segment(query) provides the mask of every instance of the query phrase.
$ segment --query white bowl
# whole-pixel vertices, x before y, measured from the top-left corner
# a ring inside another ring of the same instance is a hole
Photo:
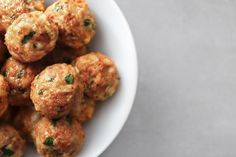
[[[86,135],[85,143],[82,150],[79,154],[78,157],[96,157],[100,155],[112,142],[118,134],[122,128],[130,112],[134,99],[136,91],[137,83],[137,57],[133,38],[130,30],[126,20],[116,3],[112,0],[88,0],[90,7],[96,16],[97,22],[97,34],[94,41],[91,45],[91,50],[98,50],[103,52],[112,58],[116,64],[118,68],[121,78],[121,84],[119,89],[115,96],[108,100],[98,105],[98,109],[96,112],[94,119],[89,122],[85,127]],[[38,156],[34,149],[29,148],[25,156],[28,157],[34,157]],[[56,0],[46,0],[48,5]]]

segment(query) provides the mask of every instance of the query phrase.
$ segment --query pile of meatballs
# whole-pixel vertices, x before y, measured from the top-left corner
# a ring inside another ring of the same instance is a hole
[[[44,157],[73,157],[80,151],[84,142],[85,136],[83,129],[83,124],[93,118],[97,102],[106,100],[115,94],[118,88],[120,79],[117,69],[112,60],[101,52],[89,50],[88,45],[95,36],[96,19],[90,10],[86,0],[58,0],[46,8],[44,0],[0,0],[0,62],[1,66],[0,85],[0,157],[19,157],[23,156],[27,143],[34,143],[36,149],[39,154]]]

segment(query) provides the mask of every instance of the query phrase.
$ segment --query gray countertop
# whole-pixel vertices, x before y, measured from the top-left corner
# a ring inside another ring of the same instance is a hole
[[[100,157],[236,157],[236,42],[236,0],[116,0],[121,9],[127,18],[132,30],[137,46],[139,61],[139,86],[135,102],[130,116],[125,126],[118,137],[114,142]]]

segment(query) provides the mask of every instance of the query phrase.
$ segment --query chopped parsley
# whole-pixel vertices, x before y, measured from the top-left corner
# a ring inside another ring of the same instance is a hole
[[[74,83],[74,79],[73,75],[70,74],[65,77],[65,82],[68,84],[73,84]]]
[[[47,137],[45,141],[44,142],[45,145],[49,146],[53,146],[54,144],[54,139],[51,137]]]
[[[18,79],[22,78],[24,74],[24,70],[22,68],[16,75],[17,80]]]
[[[22,44],[25,44],[37,33],[34,31],[30,32],[29,34],[25,35],[22,41]]]
[[[41,89],[38,91],[38,95],[43,95],[43,94],[45,90]]]
[[[63,9],[63,6],[59,5],[59,3],[57,3],[56,5],[55,3],[54,11],[58,12]]]
[[[10,156],[14,155],[14,151],[6,147],[8,146],[6,144],[5,146],[1,148],[1,150],[5,156]]]
[[[84,26],[87,27],[93,24],[91,20],[89,19],[85,19],[84,22]]]

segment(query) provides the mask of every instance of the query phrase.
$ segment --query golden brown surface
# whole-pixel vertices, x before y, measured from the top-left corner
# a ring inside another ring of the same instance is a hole
[[[23,13],[28,13],[28,12],[36,10],[43,11],[45,10],[45,7],[44,0],[0,0],[0,31],[5,32],[7,28],[11,25],[13,21]]]
[[[46,16],[43,12],[37,11],[33,11],[35,12],[27,13],[23,14],[18,17],[7,30],[5,37],[5,42],[8,49],[13,58],[14,58],[22,62],[32,62],[37,61],[41,59],[53,50],[56,44],[56,42],[58,38],[58,30],[57,26],[50,22],[48,20]]]
[[[73,63],[75,67],[79,73],[79,78],[84,81],[85,87],[85,94],[89,97],[95,100],[105,100],[113,95],[116,91],[118,87],[119,83],[119,77],[117,69],[115,65],[111,59],[99,52],[93,52],[86,55],[77,58]]]
[[[73,157],[80,151],[84,142],[85,134],[81,125],[94,117],[96,106],[96,101],[103,101],[114,95],[119,85],[119,75],[116,67],[112,60],[107,56],[99,52],[90,52],[88,49],[89,45],[96,33],[95,27],[96,23],[95,17],[90,10],[86,0],[58,0],[46,9],[44,0],[0,0],[0,61],[1,70],[0,81],[0,157],[22,157],[25,149],[25,140],[30,143],[34,142],[37,152],[44,157]],[[5,124],[11,124],[14,128]],[[1,38],[5,34],[5,39]],[[18,129],[19,133],[14,129]]]
[[[43,0],[24,0],[26,3],[28,9],[29,7],[30,11],[45,11],[46,7],[45,5],[45,1]]]
[[[23,156],[23,154],[25,147],[25,142],[21,137],[17,131],[12,127],[9,125],[5,125],[1,124],[0,127],[0,156],[3,157],[9,157],[7,156],[15,157],[19,157]],[[13,154],[11,155],[5,155],[7,154]]]
[[[35,106],[36,111],[40,112],[43,115],[48,117],[49,118],[54,118],[63,116],[69,113],[74,104],[82,100],[83,86],[79,79],[78,79],[76,71],[71,65],[63,64],[55,64],[53,65],[48,67],[44,70],[36,77],[32,83],[31,90],[31,98]]]
[[[7,82],[3,76],[1,74],[0,77],[0,117],[3,116],[3,115],[6,111],[8,107],[8,101],[9,87]]]
[[[35,124],[41,119],[41,115],[37,112],[35,110],[33,107],[33,106],[29,107],[25,107],[20,109],[14,120],[14,123],[16,127],[19,131],[22,136],[23,137],[28,141],[26,142],[31,142],[33,141],[32,138],[34,136],[32,131]]]
[[[77,119],[80,123],[84,123],[92,119],[94,115],[96,103],[95,101],[89,98],[85,97],[82,102],[83,103],[77,104],[76,104],[71,113],[71,115]]]
[[[10,57],[6,62],[3,67],[1,71],[5,78],[9,84],[10,88],[10,92],[9,101],[10,105],[17,106],[24,106],[28,104],[30,100],[30,89],[31,83],[36,75],[41,71],[43,67],[38,63],[25,64],[18,61]]]
[[[84,0],[59,0],[47,8],[45,13],[49,18],[50,20],[56,24],[59,28],[60,35],[59,40],[62,43],[66,45],[77,49],[82,47],[83,46],[88,44],[93,38],[95,34],[95,27],[96,23],[95,19],[88,6],[86,1]]]
[[[85,138],[84,132],[80,124],[74,119],[68,116],[63,118],[59,119],[50,120],[46,118],[42,118],[34,127],[35,137],[34,141],[36,146],[37,152],[41,155],[45,157],[71,157],[75,155],[81,148],[84,142],[84,136]]]

